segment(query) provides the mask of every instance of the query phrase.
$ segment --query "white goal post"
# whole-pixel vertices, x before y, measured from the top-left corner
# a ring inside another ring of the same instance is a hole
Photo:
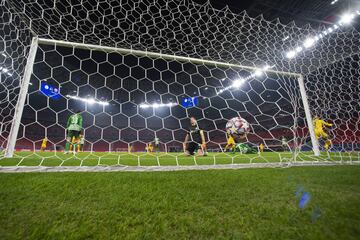
[[[286,72],[269,69],[265,70],[254,67],[235,64],[188,57],[138,50],[121,48],[79,43],[57,40],[55,40],[33,37],[28,56],[24,74],[22,78],[20,91],[17,103],[15,109],[15,113],[7,143],[5,155],[7,157],[12,157],[14,153],[18,133],[21,121],[22,114],[28,91],[31,76],[37,50],[39,44],[50,45],[64,46],[96,50],[107,52],[113,52],[123,54],[130,54],[143,57],[158,58],[169,60],[174,60],[182,62],[187,62],[218,67],[226,67],[242,69],[253,71],[261,70],[265,72],[278,74],[286,76],[295,77],[298,81],[300,91],[307,122],[309,132],[311,137],[312,149],[316,157],[320,155],[319,145],[315,136],[313,124],[304,82],[303,75],[296,73]]]

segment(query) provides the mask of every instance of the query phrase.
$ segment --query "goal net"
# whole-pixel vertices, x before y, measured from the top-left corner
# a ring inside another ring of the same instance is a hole
[[[38,2],[5,1],[1,4],[2,20],[0,29],[2,40],[0,60],[2,64],[0,85],[1,109],[1,146],[3,150],[0,162],[0,166],[80,166],[161,166],[214,166],[249,164],[263,166],[276,166],[282,164],[360,161],[359,43],[355,41],[360,35],[355,29],[339,24],[326,29],[301,28],[292,23],[285,25],[277,21],[267,21],[261,17],[251,18],[246,13],[236,14],[227,9],[215,10],[210,4],[200,5],[187,1],[87,1],[79,4],[72,1]],[[185,154],[183,145],[190,128],[190,117],[194,117],[205,138],[207,156]],[[241,117],[249,123],[249,131],[235,148],[227,147],[226,123],[233,117]],[[77,112],[82,116],[81,136],[71,137],[69,154],[64,154],[66,144],[68,119]],[[322,132],[312,124],[315,116],[333,125],[322,127]]]

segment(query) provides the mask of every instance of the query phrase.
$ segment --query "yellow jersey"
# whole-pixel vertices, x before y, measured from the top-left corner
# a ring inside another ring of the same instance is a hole
[[[260,150],[262,151],[264,148],[264,144],[261,143],[259,146]]]
[[[323,120],[317,118],[317,119],[314,120],[314,123],[315,129],[323,129],[324,124],[326,126],[332,126],[332,124],[328,123]]]
[[[44,138],[42,141],[42,146],[46,146],[47,142],[47,139]]]

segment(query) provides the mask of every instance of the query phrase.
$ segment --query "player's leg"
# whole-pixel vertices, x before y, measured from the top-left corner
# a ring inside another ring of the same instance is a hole
[[[325,141],[324,147],[327,152],[330,148],[332,144],[331,139],[330,141],[329,139]]]
[[[322,131],[321,130],[321,134],[320,132],[322,138],[323,138],[325,142],[324,144],[324,148],[327,152],[329,150],[332,144],[331,140],[329,138],[328,134],[326,132]]]
[[[80,131],[74,131],[74,132],[73,136],[74,135],[72,139],[73,151],[74,155],[76,153],[77,147],[79,143],[79,141]]]
[[[68,130],[67,132],[66,141],[65,148],[65,152],[64,152],[66,155],[69,151],[70,150],[71,140],[73,136],[73,131]]]
[[[194,142],[191,142],[187,144],[187,148],[186,149],[185,154],[189,156],[191,155],[195,155],[193,154],[197,151],[198,147],[198,144]]]
[[[77,150],[77,152],[80,152],[81,150],[81,146],[80,141],[82,140],[78,139]]]
[[[320,129],[315,129],[314,131],[316,139],[318,139],[322,136],[321,135],[322,130]]]
[[[325,142],[324,144],[324,148],[327,152],[328,151],[331,145],[331,140],[329,140],[329,136],[328,135],[325,131],[321,130],[319,133],[322,138]]]
[[[198,148],[201,149],[202,153],[202,156],[207,156],[207,149],[206,144],[199,144],[200,147]]]

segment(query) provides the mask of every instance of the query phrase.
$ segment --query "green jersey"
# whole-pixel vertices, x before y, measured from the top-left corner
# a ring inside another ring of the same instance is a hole
[[[237,144],[236,148],[238,149],[240,153],[246,153],[244,154],[251,153],[255,153],[256,151],[256,150],[247,144],[243,143],[238,143],[240,144]]]
[[[72,131],[81,131],[82,129],[83,119],[81,115],[79,114],[74,114],[69,117],[67,123],[67,130]]]

